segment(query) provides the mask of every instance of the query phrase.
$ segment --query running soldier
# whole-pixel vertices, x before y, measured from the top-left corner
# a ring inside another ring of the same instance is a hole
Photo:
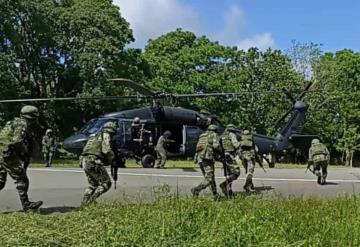
[[[116,132],[116,124],[112,122],[105,123],[101,132],[90,138],[84,148],[82,154],[82,158],[81,162],[88,180],[89,186],[85,191],[83,199],[82,205],[86,205],[92,202],[101,195],[109,190],[111,186],[111,180],[104,166],[111,165],[112,161],[114,157],[114,153],[112,149],[111,142],[112,137]]]
[[[6,183],[8,173],[13,180],[15,180],[16,188],[18,192],[23,209],[25,211],[38,209],[42,205],[42,201],[31,202],[28,197],[29,181],[26,173],[26,169],[22,164],[25,160],[29,161],[31,156],[29,144],[34,142],[33,137],[32,129],[37,123],[39,112],[35,106],[28,105],[21,108],[20,117],[8,122],[0,132],[0,190],[3,189]]]
[[[240,144],[235,133],[236,130],[234,125],[228,124],[225,131],[220,137],[222,149],[224,153],[223,160],[224,158],[225,165],[224,169],[226,180],[220,184],[220,188],[225,195],[231,197],[234,195],[232,189],[232,183],[240,176],[240,172],[241,160],[239,156],[239,150]]]
[[[219,137],[217,133],[217,125],[210,125],[206,131],[200,135],[196,148],[195,162],[199,165],[203,175],[205,179],[197,186],[192,188],[191,192],[194,197],[198,196],[200,192],[210,186],[214,198],[216,201],[219,197],[217,191],[215,179],[215,166],[214,168],[215,160],[215,156],[216,152],[220,152],[220,142]]]
[[[241,135],[240,148],[240,154],[242,163],[246,172],[246,176],[245,183],[243,187],[245,191],[249,192],[254,189],[254,186],[252,181],[254,173],[255,167],[256,153],[256,149],[255,144],[253,138],[253,136],[249,130],[244,130],[242,136]]]
[[[330,159],[330,154],[326,146],[322,143],[321,143],[319,139],[313,139],[309,151],[308,168],[308,170],[312,164],[313,166],[313,171],[312,171],[317,177],[317,183],[322,185],[326,184],[327,171],[327,167],[329,163]]]

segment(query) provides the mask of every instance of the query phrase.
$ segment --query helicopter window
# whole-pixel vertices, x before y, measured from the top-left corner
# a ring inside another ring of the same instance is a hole
[[[105,118],[101,118],[99,119],[93,119],[88,122],[88,124],[83,127],[80,132],[84,134],[93,134],[99,131],[104,124],[110,120],[110,119]]]

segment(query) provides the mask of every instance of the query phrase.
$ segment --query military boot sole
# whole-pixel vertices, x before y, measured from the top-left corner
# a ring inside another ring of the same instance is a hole
[[[36,210],[40,208],[42,206],[43,202],[42,201],[38,201],[36,202],[30,202],[26,205],[25,205],[23,209],[24,209],[25,212],[31,210]]]

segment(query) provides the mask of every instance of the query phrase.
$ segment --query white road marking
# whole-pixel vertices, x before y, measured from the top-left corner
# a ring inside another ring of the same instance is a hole
[[[147,173],[136,173],[122,172],[118,172],[118,175],[129,176],[135,176],[156,177],[164,177],[185,178],[201,178],[204,176],[196,175],[183,175],[169,174]],[[266,181],[299,182],[312,182],[316,181],[316,178],[312,179],[292,178],[264,178],[256,177],[258,178],[253,178],[254,181]],[[33,168],[32,171],[51,172],[61,172],[80,173],[84,173],[84,171],[82,170],[70,169],[49,169],[37,168]],[[359,180],[345,179],[336,179],[332,180],[327,180],[328,182],[341,183],[360,183],[360,178]],[[222,176],[217,176],[216,179],[224,179],[224,177]],[[237,180],[245,180],[245,178],[240,178]]]

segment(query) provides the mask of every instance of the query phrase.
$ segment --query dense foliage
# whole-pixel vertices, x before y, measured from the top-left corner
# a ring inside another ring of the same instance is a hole
[[[162,199],[152,203],[127,203],[99,204],[74,212],[50,217],[46,214],[62,210],[66,212],[70,208],[42,209],[44,215],[15,213],[0,215],[0,226],[2,230],[0,237],[1,246],[360,246],[360,216],[359,198],[355,197],[332,199],[270,199],[250,197],[233,200],[214,202],[210,199]]]
[[[312,89],[320,91],[309,93],[304,100],[310,104],[310,116],[305,126],[305,131],[310,134],[320,134],[329,145],[332,151],[339,151],[349,163],[359,148],[360,136],[360,108],[359,104],[360,72],[360,54],[349,50],[323,54],[319,45],[294,43],[292,49],[284,53],[278,50],[261,51],[255,48],[246,51],[224,46],[203,36],[199,38],[193,33],[178,29],[148,42],[144,50],[126,48],[134,39],[129,24],[121,15],[121,8],[113,5],[111,0],[49,0],[20,1],[1,0],[0,7],[0,99],[44,97],[122,95],[131,93],[130,91],[112,84],[107,78],[123,77],[141,81],[155,90],[176,93],[226,92],[245,92],[242,96],[226,98],[214,98],[183,100],[177,103],[182,106],[216,114],[224,124],[233,123],[242,128],[251,128],[261,134],[275,134],[280,126],[275,124],[282,114],[292,107],[292,102],[280,91],[284,88],[291,91],[295,99],[309,81],[315,82]],[[74,126],[78,128],[91,118],[104,113],[138,106],[140,102],[124,101],[101,102],[95,101],[77,102],[63,102],[37,103],[42,110],[42,123],[44,127],[50,126],[58,130],[60,136],[65,137],[72,133]],[[0,104],[1,123],[17,114],[21,104]],[[248,93],[270,91],[274,93]]]

